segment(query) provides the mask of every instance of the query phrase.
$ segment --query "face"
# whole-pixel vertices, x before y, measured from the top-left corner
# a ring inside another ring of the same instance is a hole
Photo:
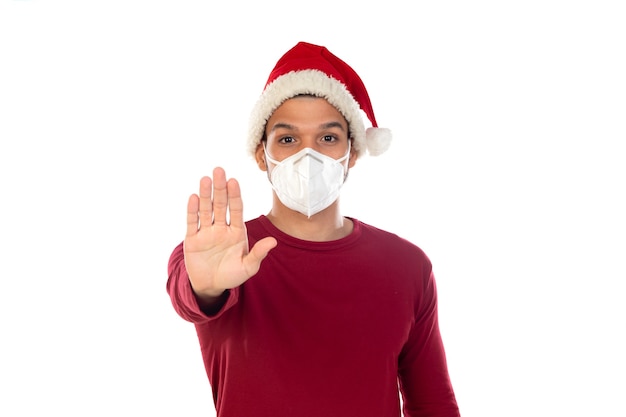
[[[323,98],[307,96],[299,96],[287,100],[277,108],[267,122],[265,130],[267,152],[274,160],[281,161],[304,148],[311,148],[334,159],[338,159],[346,155],[348,148],[348,123],[340,112]],[[256,159],[259,166],[262,170],[267,170],[262,143],[256,150]],[[356,154],[351,146],[348,167],[352,167],[356,160]]]

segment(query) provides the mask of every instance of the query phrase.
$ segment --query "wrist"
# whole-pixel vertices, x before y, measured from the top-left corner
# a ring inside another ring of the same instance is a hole
[[[224,290],[218,293],[209,293],[199,294],[194,292],[198,305],[203,312],[208,315],[212,315],[216,313],[225,303],[228,298],[230,291],[228,290]]]

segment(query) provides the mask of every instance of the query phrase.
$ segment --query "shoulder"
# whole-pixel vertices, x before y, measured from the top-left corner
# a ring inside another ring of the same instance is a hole
[[[263,215],[257,217],[246,221],[245,224],[249,241],[251,245],[257,241],[265,237],[270,236],[276,235],[268,219]]]
[[[352,219],[356,227],[360,228],[361,238],[364,242],[368,242],[382,252],[394,257],[399,256],[399,257],[408,256],[420,258],[424,262],[431,263],[425,252],[419,246],[396,233],[386,230],[377,227],[360,221],[356,219]]]
[[[367,238],[374,238],[381,239],[386,242],[396,245],[400,246],[404,246],[422,251],[417,244],[408,240],[397,233],[387,230],[385,230],[367,223],[365,223],[356,219],[352,219],[356,226],[361,229],[361,233]]]

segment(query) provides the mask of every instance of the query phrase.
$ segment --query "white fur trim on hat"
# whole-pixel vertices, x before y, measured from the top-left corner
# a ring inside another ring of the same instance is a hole
[[[362,156],[366,151],[373,156],[379,155],[388,149],[391,139],[391,130],[383,128],[368,128],[366,132],[360,107],[352,95],[342,83],[319,70],[307,69],[308,70],[292,71],[277,78],[267,86],[251,112],[247,145],[247,152],[254,157],[257,148],[263,137],[265,128],[268,120],[276,109],[286,100],[301,94],[309,94],[324,98],[339,111],[347,120],[351,136],[354,140],[353,147],[358,156]]]

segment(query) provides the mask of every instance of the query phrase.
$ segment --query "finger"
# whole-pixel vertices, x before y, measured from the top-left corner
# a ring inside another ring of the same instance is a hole
[[[213,225],[220,226],[226,225],[227,221],[228,195],[226,177],[224,170],[218,167],[213,170]]]
[[[198,215],[199,205],[199,199],[198,195],[194,194],[189,197],[187,207],[187,224],[186,235],[191,236],[196,234],[198,230],[198,223],[199,219]]]
[[[197,214],[199,218],[199,228],[211,226],[212,222],[213,213],[212,196],[212,181],[210,177],[205,176],[201,178],[200,182],[199,197],[198,201]]]
[[[237,180],[233,178],[228,180],[227,184],[228,198],[228,202],[230,219],[230,223],[231,227],[240,228],[244,228],[243,211],[243,204],[241,196],[240,188],[239,184]]]
[[[267,237],[256,242],[254,246],[250,250],[250,251],[243,261],[246,272],[251,276],[257,273],[260,267],[261,262],[267,255],[277,244],[277,240],[272,237]]]

